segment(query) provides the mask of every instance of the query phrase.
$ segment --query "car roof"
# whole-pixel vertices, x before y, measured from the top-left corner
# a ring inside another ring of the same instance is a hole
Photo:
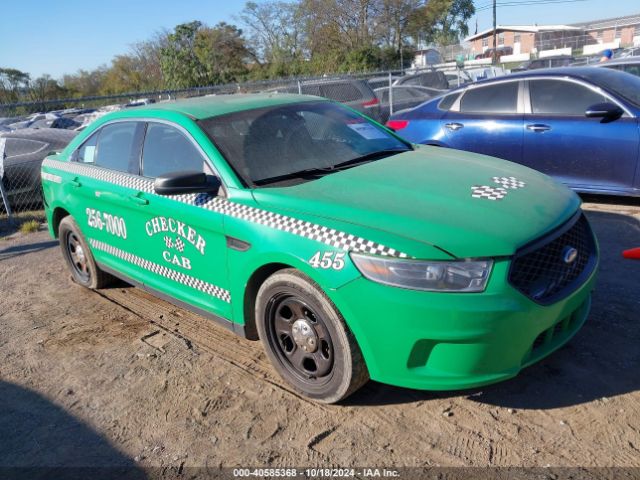
[[[115,113],[115,117],[121,112],[140,112],[140,115],[147,115],[159,110],[179,113],[195,119],[202,119],[239,111],[311,101],[325,100],[319,97],[307,95],[272,93],[257,94],[235,94],[190,98],[129,108]]]
[[[615,58],[603,63],[598,64],[598,66],[605,67],[609,65],[626,64],[633,64],[640,63],[640,56],[631,56],[627,57]]]
[[[471,86],[500,81],[504,81],[514,79],[525,79],[529,77],[571,77],[581,79],[596,84],[601,83],[595,78],[600,74],[596,73],[601,69],[596,69],[591,66],[584,67],[570,66],[568,67],[547,68],[515,72],[507,75],[480,80],[464,87],[461,87],[461,89]],[[624,72],[619,72],[615,70],[607,69],[610,72],[616,72],[624,75]]]

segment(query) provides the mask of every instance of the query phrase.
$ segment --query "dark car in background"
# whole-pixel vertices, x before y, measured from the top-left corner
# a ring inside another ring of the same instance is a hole
[[[9,204],[13,210],[19,209],[23,210],[42,207],[42,203],[40,171],[43,159],[51,152],[63,149],[77,134],[75,131],[51,128],[43,128],[39,129],[29,128],[0,134],[0,151],[3,173],[0,180],[8,197]],[[4,204],[0,203],[4,209]]]
[[[411,142],[435,145],[480,153],[520,163],[552,176],[578,191],[630,195],[640,195],[640,173],[638,167],[640,144],[639,124],[640,108],[640,77],[608,68],[570,67],[524,72],[475,83],[411,109],[392,115],[388,125]]]
[[[514,72],[530,70],[546,68],[565,67],[572,65],[576,59],[569,55],[560,55],[558,56],[554,56],[536,59],[528,61],[510,70]]]
[[[430,70],[404,76],[398,79],[393,85],[406,85],[419,86],[443,90],[449,90],[449,82],[444,72],[435,70]]]
[[[390,75],[392,76],[382,76],[370,78],[366,80],[367,83],[374,91],[379,88],[387,87],[391,84],[395,83],[401,76]]]
[[[608,68],[623,71],[640,77],[640,56],[629,56],[608,61],[597,64],[593,66]]]
[[[323,79],[319,80],[304,81],[298,84],[276,89],[275,91],[285,93],[298,93],[323,97],[340,102],[368,116],[377,121],[383,121],[381,114],[379,101],[372,89],[365,80],[353,79]]]
[[[406,85],[393,85],[395,86],[375,89],[374,91],[380,102],[382,121],[386,121],[389,117],[392,105],[394,112],[414,107],[434,97],[442,94],[442,90],[433,89],[426,87]]]

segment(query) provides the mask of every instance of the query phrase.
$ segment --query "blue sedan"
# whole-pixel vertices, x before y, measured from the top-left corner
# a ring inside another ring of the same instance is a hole
[[[626,195],[640,195],[640,172],[638,167],[640,151],[640,77],[609,69],[586,67],[565,68],[529,71],[471,84],[408,110],[401,111],[392,116],[387,125],[412,142],[476,152],[516,162],[546,173],[578,191]]]

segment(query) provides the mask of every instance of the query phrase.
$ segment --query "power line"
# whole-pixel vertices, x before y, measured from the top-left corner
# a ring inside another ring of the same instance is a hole
[[[503,3],[532,5],[552,3],[572,3],[576,1],[589,1],[587,0],[507,0],[503,2],[499,2],[498,5]],[[477,9],[488,8],[492,7],[493,1],[489,1],[481,4],[476,4],[475,7]]]
[[[531,6],[544,5],[565,4],[589,1],[587,0],[541,0],[536,2],[529,0],[518,2],[517,1],[497,3],[497,7]],[[475,13],[494,8],[492,4],[474,9],[477,12]]]

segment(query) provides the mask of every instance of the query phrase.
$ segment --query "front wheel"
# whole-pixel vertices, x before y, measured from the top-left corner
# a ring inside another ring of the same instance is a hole
[[[72,275],[73,280],[77,283],[91,289],[101,288],[108,285],[114,278],[98,267],[88,246],[75,220],[70,216],[66,216],[60,223],[58,231],[59,240],[63,255]]]
[[[349,330],[337,309],[316,283],[297,270],[288,269],[277,272],[267,279],[258,291],[256,302],[256,326],[270,361],[286,381],[298,392],[310,398],[325,403],[335,403],[345,398],[366,383],[369,377],[362,355],[353,335]]]

